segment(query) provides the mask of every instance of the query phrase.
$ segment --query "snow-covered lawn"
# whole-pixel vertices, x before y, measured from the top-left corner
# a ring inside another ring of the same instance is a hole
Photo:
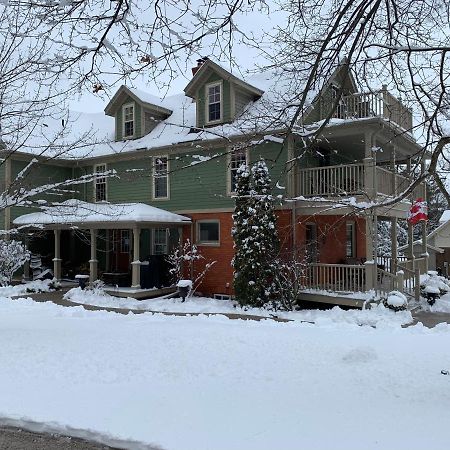
[[[0,299],[0,416],[54,423],[52,428],[68,426],[109,434],[121,438],[156,444],[167,450],[191,450],[356,449],[447,449],[450,438],[450,376],[441,375],[440,370],[450,368],[450,326],[441,325],[431,330],[418,326],[402,329],[395,312],[365,311],[366,318],[338,310],[311,313],[317,323],[231,320],[223,316],[180,317],[146,314],[136,315],[86,311],[81,307],[65,308],[49,303],[40,304],[27,300]],[[377,324],[377,328],[361,326],[361,322]]]

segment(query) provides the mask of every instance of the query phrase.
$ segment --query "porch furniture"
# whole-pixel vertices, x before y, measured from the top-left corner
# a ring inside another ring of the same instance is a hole
[[[78,281],[79,285],[79,287],[83,290],[85,289],[87,281],[89,280],[89,275],[81,274],[77,274],[76,276],[75,274],[75,279]]]

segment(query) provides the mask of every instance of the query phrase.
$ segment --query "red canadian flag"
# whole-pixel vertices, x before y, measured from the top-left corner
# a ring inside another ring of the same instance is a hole
[[[427,208],[427,202],[422,198],[418,198],[412,205],[407,217],[408,222],[413,225],[414,225],[421,221],[428,221]]]

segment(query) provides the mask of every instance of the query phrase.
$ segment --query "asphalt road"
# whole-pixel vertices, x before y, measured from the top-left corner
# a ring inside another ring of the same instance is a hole
[[[90,442],[79,439],[61,435],[44,433],[36,433],[12,427],[6,427],[0,426],[0,450],[82,450],[119,449],[119,447],[111,447],[100,444]]]

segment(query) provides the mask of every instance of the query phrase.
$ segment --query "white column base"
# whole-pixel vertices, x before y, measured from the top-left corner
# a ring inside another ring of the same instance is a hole
[[[62,259],[58,258],[53,258],[54,270],[54,278],[58,281],[62,280],[61,279],[61,269]]]
[[[141,262],[139,261],[134,261],[131,263],[132,269],[132,283],[131,287],[135,289],[139,289],[141,288],[140,281],[140,270]]]

